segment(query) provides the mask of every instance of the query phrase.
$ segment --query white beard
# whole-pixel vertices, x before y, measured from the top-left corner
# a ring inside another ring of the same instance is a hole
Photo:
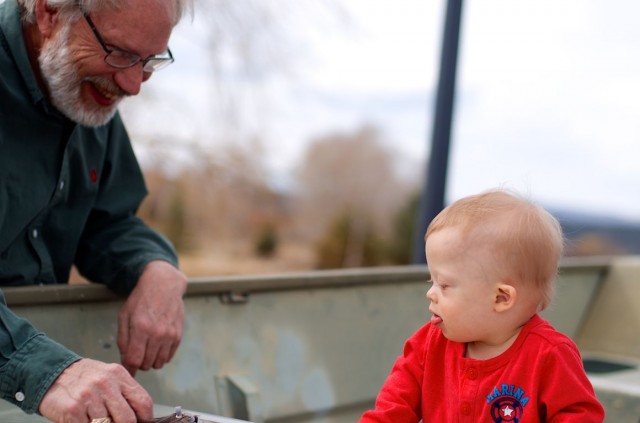
[[[67,23],[54,38],[44,45],[38,58],[42,74],[49,91],[51,102],[60,112],[73,121],[85,126],[96,127],[106,124],[115,114],[117,110],[117,106],[124,96],[124,94],[110,106],[101,106],[97,104],[86,104],[82,101],[81,94],[82,82],[88,81],[97,85],[108,86],[113,91],[122,91],[111,82],[99,77],[93,77],[79,78],[76,64],[72,59],[69,47],[69,39],[70,27]]]

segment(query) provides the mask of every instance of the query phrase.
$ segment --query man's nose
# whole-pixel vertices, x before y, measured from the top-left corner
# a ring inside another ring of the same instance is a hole
[[[115,75],[114,79],[117,85],[126,93],[131,96],[137,95],[140,92],[141,84],[151,77],[151,72],[145,72],[142,68],[142,63],[139,63],[134,66],[126,69],[119,70]]]

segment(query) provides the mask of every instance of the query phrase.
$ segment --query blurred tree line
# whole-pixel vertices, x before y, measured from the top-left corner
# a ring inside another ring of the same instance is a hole
[[[187,165],[167,173],[167,163],[173,161],[175,145],[158,143],[152,146],[156,157],[145,169],[147,183],[150,193],[139,211],[140,216],[170,238],[181,254],[192,254],[206,249],[234,248],[243,253],[261,257],[275,257],[283,245],[290,245],[310,251],[315,258],[311,268],[332,268],[404,264],[409,262],[416,208],[415,183],[399,179],[395,168],[398,159],[382,142],[380,132],[369,125],[351,133],[336,133],[320,137],[311,143],[296,172],[296,186],[285,192],[274,188],[269,182],[261,157],[262,145],[257,141],[229,147],[223,150],[189,149]]]

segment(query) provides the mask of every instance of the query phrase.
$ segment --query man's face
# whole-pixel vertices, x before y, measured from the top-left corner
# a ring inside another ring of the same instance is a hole
[[[105,63],[104,58],[106,54],[85,19],[81,18],[70,23],[58,22],[56,29],[43,44],[39,58],[42,75],[48,88],[51,101],[57,109],[72,120],[86,126],[99,126],[105,124],[113,117],[120,102],[125,96],[138,94],[141,84],[152,75],[143,71],[141,62],[128,69],[117,69]],[[162,53],[166,50],[174,19],[173,8],[167,6],[166,0],[135,0],[127,7],[118,10],[95,13],[91,17],[107,46],[126,50],[144,57]]]
[[[73,58],[71,54],[69,42],[70,25],[65,25],[50,42],[44,45],[39,58],[42,75],[48,86],[51,101],[55,107],[70,119],[83,125],[93,127],[105,124],[112,118],[120,101],[126,94],[109,78],[102,76],[79,76],[79,66]],[[83,97],[82,92],[83,84],[94,84],[106,98],[107,93],[111,93],[110,102],[103,102],[93,101],[89,98]]]

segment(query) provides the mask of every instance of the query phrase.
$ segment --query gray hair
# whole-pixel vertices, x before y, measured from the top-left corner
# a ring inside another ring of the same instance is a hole
[[[89,13],[101,10],[110,9],[118,9],[126,6],[129,1],[137,1],[135,0],[44,0],[48,6],[62,11],[67,19],[72,20],[80,17],[80,10]],[[176,20],[174,23],[175,26],[187,12],[193,14],[194,0],[167,0],[175,3],[176,11]],[[35,9],[37,0],[18,0],[24,11],[23,16],[23,20],[28,23],[35,23]]]

